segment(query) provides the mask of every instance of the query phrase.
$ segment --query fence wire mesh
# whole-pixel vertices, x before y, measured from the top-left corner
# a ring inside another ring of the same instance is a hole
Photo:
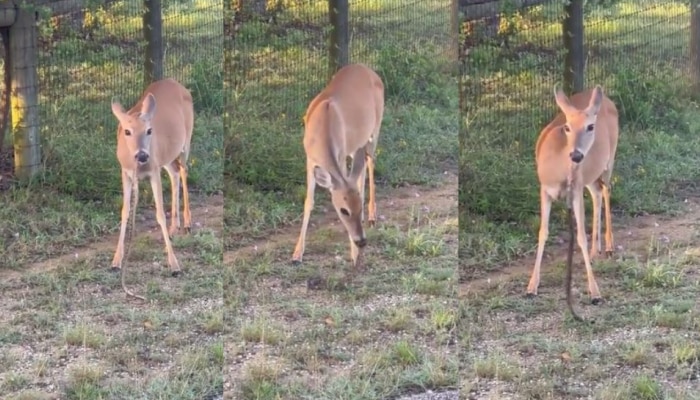
[[[93,3],[87,8],[52,13],[50,7],[40,8],[39,37],[39,68],[42,147],[44,162],[49,174],[49,180],[78,199],[98,200],[115,197],[121,190],[119,169],[115,154],[117,121],[111,113],[110,102],[113,96],[128,110],[145,90],[144,78],[145,42],[143,30],[144,2],[106,0]],[[206,129],[200,135],[196,135],[207,115],[220,115],[223,106],[222,87],[222,41],[223,35],[222,0],[200,0],[192,2],[162,2],[163,76],[174,78],[190,90],[193,96],[196,118],[191,162],[196,163],[204,149],[197,143],[207,141],[206,134],[215,131],[221,137],[221,128]],[[205,164],[192,169],[193,192],[203,188],[196,182],[217,167]],[[206,127],[214,127],[209,121]]]
[[[232,44],[233,76],[233,103],[227,142],[227,170],[239,189],[231,193],[241,193],[241,187],[278,197],[268,206],[279,214],[264,222],[273,224],[282,221],[289,210],[280,211],[287,202],[297,202],[292,208],[295,219],[300,210],[306,181],[302,118],[310,101],[327,83],[331,75],[329,42],[332,30],[328,0],[306,0],[290,2],[254,2],[238,13],[232,29],[236,33]],[[455,35],[451,35],[451,0],[404,1],[400,0],[350,0],[349,5],[349,42],[347,52],[350,63],[364,63],[377,71],[384,81],[387,109],[382,127],[382,133],[378,146],[377,184],[393,184],[418,178],[399,174],[408,171],[420,174],[419,168],[406,168],[402,153],[425,150],[428,158],[421,166],[436,169],[448,159],[456,164],[455,146],[443,151],[450,156],[430,158],[427,144],[421,143],[428,137],[418,137],[396,127],[403,115],[397,115],[396,109],[422,105],[433,110],[440,108],[454,119],[453,129],[445,129],[456,144],[456,106],[458,97],[454,75],[456,62]],[[229,221],[228,225],[250,233],[252,227],[243,220],[264,210],[241,209],[243,201],[231,205],[239,219]]]
[[[464,132],[461,153],[461,183],[460,204],[466,213],[483,216],[492,223],[519,224],[523,232],[536,232],[539,214],[539,192],[534,160],[535,144],[540,131],[558,111],[552,92],[553,84],[562,82],[566,50],[563,43],[562,24],[565,14],[562,2],[546,0],[525,8],[514,8],[512,2],[476,1],[462,1],[462,18],[460,40],[462,79],[461,97]],[[637,141],[634,131],[657,125],[660,115],[676,113],[663,94],[688,84],[690,21],[689,4],[684,1],[589,1],[584,4],[585,88],[601,84],[607,95],[616,103],[620,113],[621,135],[618,157],[613,181],[626,180],[627,191],[613,191],[613,203],[624,197],[626,212],[648,212],[641,203],[645,197],[634,193],[635,180],[649,178],[639,174],[642,160],[634,154]],[[494,3],[489,12],[483,12],[486,3]],[[670,118],[666,124],[676,125],[679,120]],[[673,158],[671,154],[662,152],[658,157]],[[474,3],[482,3],[477,14]],[[657,142],[657,150],[664,146]]]

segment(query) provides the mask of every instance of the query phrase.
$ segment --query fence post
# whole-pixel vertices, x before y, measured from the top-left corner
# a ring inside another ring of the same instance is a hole
[[[690,43],[691,67],[692,68],[691,75],[693,86],[693,90],[696,91],[700,90],[700,0],[691,0],[691,4]]]
[[[452,48],[455,65],[459,62],[459,35],[460,31],[459,4],[458,5],[459,0],[452,0],[451,9],[451,36],[452,40],[451,47]],[[456,69],[459,70],[459,68]]]
[[[584,68],[585,64],[584,41],[583,6],[583,0],[570,0],[565,7],[565,18],[563,22],[563,43],[567,52],[565,60],[564,79],[564,92],[571,94],[582,91],[584,87]]]
[[[329,54],[329,64],[330,72],[329,77],[333,75],[336,71],[349,63],[349,7],[348,0],[329,0],[329,10],[330,22],[332,29],[330,37]]]
[[[143,16],[143,29],[146,42],[144,73],[144,87],[155,81],[163,78],[163,51],[162,28],[162,15],[161,0],[143,0],[146,10]]]
[[[12,79],[11,88],[11,115],[14,152],[15,176],[21,179],[31,178],[39,171],[41,160],[38,103],[37,45],[36,13],[26,7],[23,1],[17,4],[17,16],[15,22],[10,28],[10,58]]]

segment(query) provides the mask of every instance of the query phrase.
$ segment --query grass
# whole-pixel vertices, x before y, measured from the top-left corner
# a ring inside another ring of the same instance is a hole
[[[305,193],[305,158],[302,142],[303,131],[302,117],[310,101],[328,81],[328,63],[323,33],[326,29],[326,8],[316,1],[318,6],[292,7],[278,16],[277,23],[250,21],[240,25],[231,55],[236,72],[232,79],[232,100],[234,105],[226,135],[227,159],[225,169],[227,187],[226,224],[229,249],[241,247],[299,220]],[[429,184],[446,170],[455,170],[457,115],[444,110],[457,110],[457,98],[453,93],[456,87],[449,47],[449,5],[443,1],[431,0],[406,6],[394,1],[364,1],[353,5],[352,22],[351,62],[363,62],[376,69],[385,83],[386,110],[378,146],[376,178],[381,188],[412,184]],[[319,202],[326,195],[319,191]]]
[[[5,350],[0,365],[0,390],[7,399],[44,398],[86,399],[143,398],[201,399],[222,395],[223,341],[221,243],[219,226],[218,232],[209,228],[200,229],[187,238],[178,237],[174,240],[178,257],[186,269],[183,278],[171,278],[156,260],[163,260],[162,248],[154,243],[137,251],[137,257],[128,264],[127,283],[131,289],[147,298],[145,303],[127,301],[121,289],[119,276],[103,267],[111,258],[111,252],[97,252],[82,260],[65,264],[56,270],[25,274],[19,279],[4,281],[0,286],[5,300],[2,306],[0,321],[0,345]]]
[[[131,2],[117,1],[107,10],[101,9],[88,14],[85,21],[93,21],[83,32],[91,32],[91,40],[84,40],[80,31],[46,18],[41,25],[39,65],[42,154],[42,172],[31,182],[15,182],[5,174],[0,199],[4,205],[0,213],[0,256],[2,268],[18,268],[62,254],[77,246],[85,245],[117,230],[120,218],[121,188],[119,167],[115,155],[116,144],[115,135],[117,122],[109,110],[110,99],[115,95],[127,108],[136,101],[142,89],[143,75],[139,7],[131,7]],[[211,56],[211,49],[218,49],[215,42],[222,37],[221,3],[206,1],[170,6],[164,15],[165,57],[165,75],[178,79],[192,92],[195,102],[195,118],[189,180],[195,206],[206,201],[206,196],[222,192],[223,144],[223,125],[221,116],[223,105],[221,63]],[[145,181],[141,186],[143,203],[152,203],[149,184]],[[166,177],[163,190],[169,190],[169,183]]]
[[[285,235],[261,245],[256,252],[234,253],[231,261],[225,264],[225,321],[228,328],[226,339],[225,397],[245,399],[308,398],[349,399],[384,399],[431,390],[439,392],[457,389],[457,349],[454,342],[456,321],[455,267],[457,259],[456,179],[437,194],[418,188],[410,190],[389,206],[387,201],[380,201],[386,219],[368,232],[371,245],[366,255],[368,270],[361,273],[351,271],[343,232],[337,231],[310,230],[304,264],[294,268],[288,262],[295,235]],[[423,254],[414,253],[409,237],[419,237],[424,242],[445,242],[439,251]],[[430,211],[407,213],[411,205],[420,208],[430,205]],[[418,189],[423,194],[419,199],[409,196]]]
[[[700,146],[694,133],[698,127],[697,104],[687,82],[689,8],[680,2],[622,1],[610,6],[591,6],[585,15],[588,52],[586,86],[600,82],[621,111],[621,132],[613,179],[613,199],[616,253],[613,258],[593,261],[594,272],[605,303],[599,306],[591,306],[578,247],[575,254],[574,303],[589,322],[577,322],[566,312],[561,285],[564,272],[565,246],[555,244],[566,220],[562,204],[554,208],[538,296],[528,300],[524,296],[533,262],[539,224],[538,186],[534,166],[534,145],[540,130],[556,112],[550,89],[560,79],[561,65],[559,11],[554,5],[539,6],[508,20],[517,24],[507,47],[471,46],[464,78],[467,100],[463,113],[464,129],[460,139],[460,310],[458,324],[460,351],[460,381],[462,396],[471,398],[548,399],[697,399],[699,316],[696,303],[700,290],[697,266],[697,193],[694,182],[698,177],[694,154]]]

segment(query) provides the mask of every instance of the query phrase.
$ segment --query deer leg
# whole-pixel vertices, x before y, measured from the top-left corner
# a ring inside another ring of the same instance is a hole
[[[124,246],[126,230],[130,213],[133,179],[137,179],[134,173],[133,177],[126,171],[122,169],[121,178],[122,176],[123,198],[123,203],[121,211],[121,220],[119,237],[117,246],[112,263],[112,269],[121,269],[122,260],[124,256]],[[136,185],[138,192],[138,181]],[[137,191],[134,195],[138,195]]]
[[[179,209],[180,185],[180,177],[179,168],[176,161],[165,166],[167,172],[170,179],[171,187],[171,222],[169,232],[170,237],[174,236],[176,232],[180,229],[180,213]]]
[[[188,179],[188,170],[186,158],[185,156],[182,156],[178,162],[179,169],[182,186],[183,202],[183,215],[185,232],[188,233],[191,231],[191,216],[189,195],[187,179]]]
[[[178,276],[181,272],[179,263],[174,253],[167,226],[167,223],[164,210],[161,177],[159,173],[154,173],[150,175],[150,180],[156,207],[156,218],[162,232],[166,248],[169,267],[173,276]]]
[[[374,170],[375,166],[374,159],[374,151],[372,151],[372,154],[366,153],[366,160],[369,182],[369,191],[368,212],[369,216],[368,218],[368,222],[370,226],[375,226],[376,222],[376,209],[375,186],[375,181]]]
[[[601,236],[602,194],[598,182],[597,181],[587,187],[592,199],[592,208],[593,212],[592,221],[591,239],[590,258],[594,259],[599,256],[602,248]]]
[[[314,166],[307,162],[307,191],[304,206],[303,220],[300,234],[292,258],[292,264],[297,265],[301,264],[305,248],[305,239],[311,212],[314,206],[314,196],[316,181],[315,183],[314,170]]]
[[[601,182],[602,190],[602,197],[604,201],[605,211],[605,223],[606,227],[605,238],[605,251],[607,256],[610,257],[614,254],[614,247],[612,227],[612,222],[610,200],[610,190],[608,186],[605,182]]]
[[[548,238],[548,226],[551,209],[552,200],[549,195],[545,192],[544,188],[541,188],[540,192],[541,214],[541,219],[538,240],[538,245],[535,263],[528,286],[526,297],[533,297],[537,295],[540,277],[541,267],[545,244]]]
[[[585,229],[585,208],[582,188],[579,190],[574,190],[573,197],[573,208],[577,229],[577,240],[583,256],[587,275],[589,292],[591,299],[593,305],[601,304],[602,300],[593,272],[590,258],[587,247],[587,239]]]

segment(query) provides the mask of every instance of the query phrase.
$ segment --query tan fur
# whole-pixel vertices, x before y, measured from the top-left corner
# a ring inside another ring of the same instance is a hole
[[[351,64],[339,70],[324,89],[311,102],[304,117],[305,129],[303,142],[307,160],[307,188],[301,232],[293,256],[293,263],[301,263],[305,247],[305,238],[311,211],[314,204],[314,191],[316,184],[329,189],[334,207],[350,238],[352,264],[357,265],[359,249],[367,243],[362,223],[364,219],[364,202],[365,168],[369,175],[369,187],[368,220],[371,226],[376,222],[376,210],[374,176],[374,159],[384,108],[384,86],[379,76],[371,69],[361,64]],[[348,175],[346,161],[348,156],[353,158],[352,169]]]
[[[539,283],[540,271],[545,243],[548,237],[548,225],[552,202],[558,198],[566,195],[567,180],[572,162],[571,154],[575,148],[583,154],[583,158],[574,170],[572,190],[573,208],[577,229],[577,240],[583,254],[587,275],[589,292],[594,305],[602,300],[592,269],[591,260],[601,252],[601,207],[604,202],[606,223],[605,248],[607,254],[611,255],[613,251],[612,222],[611,218],[609,185],[613,169],[618,137],[618,112],[614,103],[604,94],[600,85],[596,87],[574,95],[569,99],[559,90],[555,89],[555,100],[561,111],[542,131],[537,142],[535,155],[540,186],[541,210],[541,220],[536,261],[527,291],[528,295],[536,295]],[[583,200],[584,186],[590,192],[593,204],[592,240],[590,254],[587,251],[587,240],[585,230],[585,208]],[[593,131],[586,136],[587,128],[593,124]],[[569,134],[564,129],[567,124],[570,129]]]
[[[173,250],[170,238],[180,227],[179,202],[180,182],[183,190],[183,217],[186,231],[190,231],[191,219],[187,181],[187,164],[193,127],[194,114],[192,98],[190,92],[174,79],[164,79],[151,84],[133,107],[125,112],[119,103],[112,101],[112,111],[119,122],[117,133],[117,156],[122,172],[123,196],[120,236],[112,264],[112,268],[120,268],[124,254],[124,242],[127,222],[130,210],[133,179],[138,180],[135,184],[137,189],[139,180],[149,176],[156,206],[156,217],[163,233],[170,270],[175,275],[180,272],[180,267]],[[171,227],[167,230],[163,201],[161,169],[165,169],[170,177],[172,190]],[[148,153],[147,161],[139,165],[135,155],[140,151]],[[151,135],[146,133],[151,127]]]

